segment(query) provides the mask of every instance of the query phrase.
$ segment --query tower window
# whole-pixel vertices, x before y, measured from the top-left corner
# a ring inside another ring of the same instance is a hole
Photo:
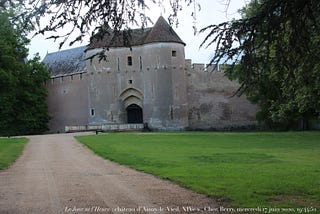
[[[140,70],[142,70],[142,57],[140,56],[139,58]]]
[[[95,109],[93,108],[90,109],[90,114],[92,117],[95,116]]]
[[[132,80],[128,80],[128,83],[131,84],[134,82]]]
[[[132,66],[132,56],[128,56],[127,61],[128,66]]]
[[[177,55],[177,51],[173,50],[172,53],[172,57],[176,57]]]

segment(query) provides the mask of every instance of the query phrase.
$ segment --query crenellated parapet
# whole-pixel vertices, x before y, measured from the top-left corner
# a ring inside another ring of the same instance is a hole
[[[222,72],[222,68],[224,66],[220,64],[216,65],[213,65],[201,63],[192,63],[192,60],[190,59],[186,59],[185,62],[185,67],[187,71],[194,72]]]

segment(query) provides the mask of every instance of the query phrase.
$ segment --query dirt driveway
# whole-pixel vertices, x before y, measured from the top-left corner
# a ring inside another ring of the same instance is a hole
[[[8,170],[0,171],[0,213],[12,214],[17,213],[51,213],[55,214],[62,213],[186,213],[192,209],[206,209],[208,213],[216,213],[220,206],[213,200],[157,178],[151,175],[139,172],[102,159],[93,154],[89,149],[79,143],[72,137],[76,134],[60,134],[55,135],[31,136],[23,154]],[[196,214],[201,212],[194,210]]]

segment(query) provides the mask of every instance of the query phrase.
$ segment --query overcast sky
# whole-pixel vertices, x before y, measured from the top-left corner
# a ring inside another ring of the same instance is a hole
[[[213,46],[207,49],[202,48],[198,48],[205,37],[205,33],[194,35],[193,26],[194,19],[190,16],[193,11],[193,6],[188,7],[184,7],[182,11],[178,14],[179,26],[172,26],[180,37],[186,44],[185,51],[186,59],[191,59],[195,63],[208,63],[213,54],[214,48]],[[227,12],[225,12],[225,5],[223,4],[224,0],[198,0],[201,6],[201,10],[196,14],[196,26],[198,30],[211,24],[217,24],[230,19],[240,17],[237,10],[245,6],[246,0],[232,0]],[[35,53],[39,53],[42,60],[47,53],[59,51],[59,41],[55,42],[52,40],[48,40],[44,39],[50,34],[43,36],[37,36],[32,39],[29,48],[29,56],[33,56]],[[170,14],[159,8],[155,7],[150,12],[150,16],[155,24],[155,22],[161,14],[166,20]],[[88,45],[88,40],[81,43],[76,43],[71,47],[66,44],[63,46],[62,50],[85,45]]]

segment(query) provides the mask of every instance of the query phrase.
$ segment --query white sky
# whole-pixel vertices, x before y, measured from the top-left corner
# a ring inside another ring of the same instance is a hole
[[[193,6],[185,7],[183,9],[178,15],[179,27],[172,26],[181,39],[186,43],[185,51],[186,59],[191,59],[195,63],[207,63],[209,62],[214,50],[214,46],[212,46],[207,49],[203,48],[199,49],[200,44],[204,39],[206,35],[205,33],[194,35],[193,27],[193,18],[190,16],[193,11]],[[196,25],[198,30],[211,24],[217,24],[227,20],[240,17],[237,10],[245,6],[246,0],[232,0],[226,15],[225,9],[224,0],[198,0],[198,2],[201,6],[201,11],[197,11],[196,18]],[[32,56],[38,52],[43,60],[44,56],[48,53],[59,51],[59,41],[48,40],[44,39],[50,35],[49,33],[43,36],[41,35],[32,38],[29,48],[29,56]],[[150,16],[153,22],[155,23],[161,14],[166,20],[170,14],[159,8],[152,8],[150,12]],[[89,39],[81,43],[77,43],[70,47],[66,43],[62,48],[62,50],[76,47],[86,45],[88,44]]]

